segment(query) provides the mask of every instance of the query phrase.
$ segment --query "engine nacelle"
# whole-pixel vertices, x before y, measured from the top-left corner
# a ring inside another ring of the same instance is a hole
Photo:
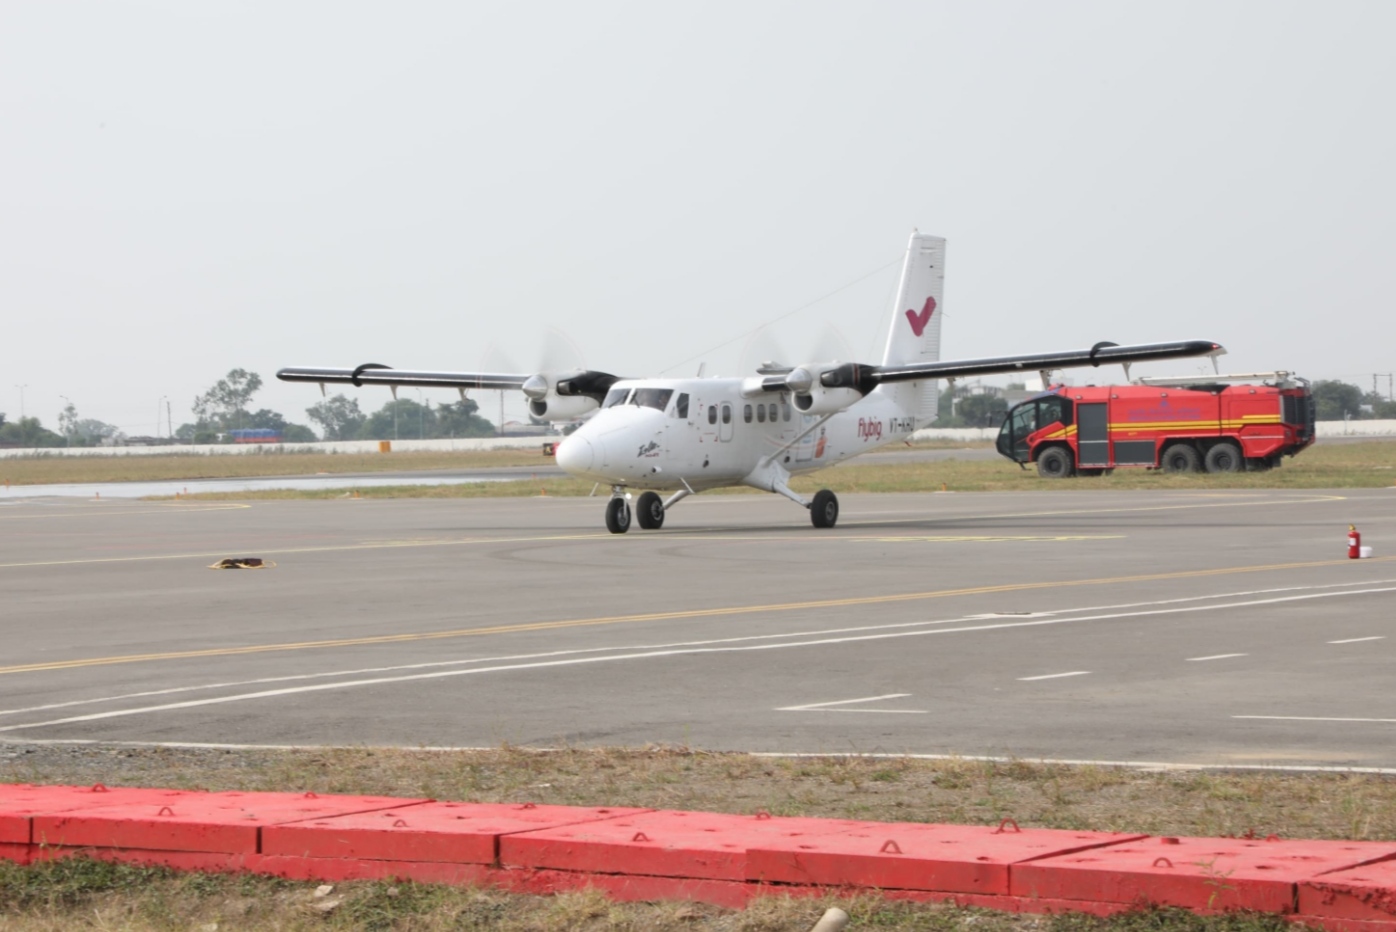
[[[583,416],[599,408],[599,403],[592,397],[583,395],[569,396],[560,396],[554,391],[550,391],[541,398],[534,398],[529,401],[529,411],[534,417],[551,421],[569,421]]]
[[[806,393],[797,393],[793,395],[792,400],[794,407],[803,414],[822,415],[833,414],[850,406],[864,397],[862,393],[852,388],[828,388],[815,381]]]

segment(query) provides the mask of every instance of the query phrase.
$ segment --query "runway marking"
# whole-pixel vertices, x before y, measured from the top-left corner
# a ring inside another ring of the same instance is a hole
[[[897,594],[784,603],[761,604],[515,624],[484,627],[360,637],[102,657],[13,665],[0,668],[0,675],[130,663],[387,644],[622,624],[797,611],[896,603],[987,594],[1197,578],[1331,566],[1349,565],[1348,559],[1339,560],[1210,569],[1079,580],[1055,580]],[[1368,563],[1395,560],[1396,556],[1371,559]],[[1376,589],[1367,592],[1383,592],[1392,590]],[[1318,598],[1312,595],[1296,598]]]
[[[946,619],[782,632],[693,641],[630,645],[628,649],[647,650],[784,640],[876,631],[895,631],[1008,617],[1051,617],[1096,612],[1119,612],[1123,610],[1216,601],[1308,591],[1338,589],[1352,583],[1336,583],[1306,586],[1250,590],[1140,602],[1074,607],[1039,612],[1007,613],[978,613]],[[52,703],[0,711],[3,716],[199,691],[299,681],[489,663],[603,653],[618,649],[611,647],[592,647],[510,655],[501,655],[288,675],[192,685]],[[1396,583],[1396,579],[1369,581],[1369,585]],[[1108,617],[1129,617],[1123,614]]]
[[[510,543],[608,539],[614,536],[607,533],[588,533],[576,535],[552,535],[512,538],[457,538],[428,541],[381,541],[311,547],[271,549],[256,547],[259,553],[275,555],[419,548],[423,547],[456,546],[486,543]],[[204,559],[226,555],[225,551],[152,555],[11,563],[0,564],[0,569],[158,561]]]
[[[893,714],[929,714],[924,710],[892,709],[850,709],[836,707],[881,701],[892,699],[908,697],[912,694],[887,694],[879,696],[778,708],[774,711],[795,712],[806,711]]]
[[[1236,658],[1248,656],[1248,654],[1242,653],[1230,653],[1224,654],[1187,658],[1187,662],[1198,662]]]
[[[1363,642],[1385,639],[1385,636],[1369,636],[1362,637],[1330,641],[1326,643],[1333,645],[1338,645]]]
[[[1270,720],[1287,721],[1327,722],[1342,723],[1389,723],[1396,724],[1396,718],[1317,717],[1292,716],[1254,715],[1232,715],[1232,719]]]
[[[852,537],[843,539],[858,542],[896,543],[903,542],[951,543],[1001,542],[1069,542],[1125,539],[1125,535],[1049,535],[1043,536],[1015,535],[965,535],[961,536],[896,536],[874,537]]]
[[[1021,681],[1028,682],[1080,676],[1083,675],[1089,675],[1090,671],[1074,671],[1068,672],[1017,678]]]
[[[760,644],[733,646],[731,641],[749,640],[745,638],[661,648],[641,647],[618,647],[601,656],[574,657],[533,662],[505,663],[465,670],[443,670],[399,676],[386,676],[259,691],[73,716],[53,720],[0,726],[0,733],[188,709],[258,699],[274,698],[340,689],[389,685],[482,674],[571,667],[589,664],[702,655],[834,646],[899,638],[962,633],[975,633],[1096,621],[1198,612],[1356,595],[1396,591],[1396,587],[1382,589],[1316,593],[1200,606],[1178,606],[1162,609],[1065,618],[1042,619],[953,627],[932,627],[936,622],[921,622],[921,629],[835,637],[824,637],[785,644]]]

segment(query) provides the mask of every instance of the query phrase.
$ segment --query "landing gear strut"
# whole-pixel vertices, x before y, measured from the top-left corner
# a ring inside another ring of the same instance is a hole
[[[831,490],[823,489],[816,493],[810,505],[811,520],[815,528],[831,528],[835,526],[839,512],[839,504],[836,496]]]

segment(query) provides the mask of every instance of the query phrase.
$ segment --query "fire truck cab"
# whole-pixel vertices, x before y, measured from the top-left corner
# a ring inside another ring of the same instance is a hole
[[[1148,378],[1124,385],[1082,387],[1058,385],[1011,408],[996,440],[999,453],[1021,464],[1036,462],[1039,474],[1051,478],[1100,473],[1118,467],[1135,466],[1177,472],[1260,470],[1278,466],[1284,456],[1292,456],[1314,442],[1315,409],[1308,382],[1286,372],[1174,379]]]

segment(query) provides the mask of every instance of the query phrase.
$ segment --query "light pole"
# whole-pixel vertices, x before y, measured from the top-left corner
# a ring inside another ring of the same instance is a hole
[[[161,405],[167,402],[167,396],[162,395],[160,399],[157,403],[157,417],[155,425],[156,429],[155,436],[159,438],[160,427],[159,429]]]
[[[25,416],[24,390],[28,387],[27,383],[22,385],[17,383],[14,385],[20,390],[21,406],[21,414],[20,418],[22,422]]]
[[[72,431],[75,428],[75,424],[70,424],[68,429],[64,431],[66,441],[65,446],[71,447]],[[60,394],[59,397],[66,402],[68,409],[73,407],[71,400],[65,395]],[[67,410],[66,408],[65,408],[65,415]]]
[[[419,440],[424,439],[424,410],[425,412],[424,397],[422,391],[419,387],[415,389],[419,396]]]

